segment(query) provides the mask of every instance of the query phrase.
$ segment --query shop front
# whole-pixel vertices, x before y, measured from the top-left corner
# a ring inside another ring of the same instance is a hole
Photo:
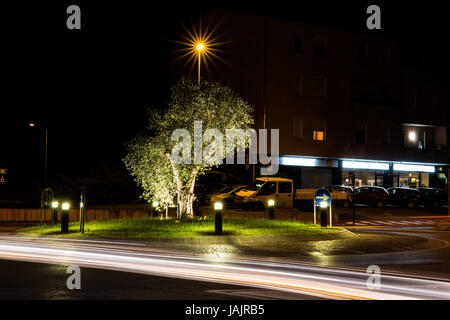
[[[282,156],[280,163],[281,174],[294,179],[298,187],[305,188],[316,188],[330,184],[340,184],[353,187],[368,186],[378,186],[387,188],[392,187],[405,187],[409,188],[432,187],[444,188],[448,178],[443,174],[446,165],[440,164],[414,163],[390,161],[376,161],[356,159],[333,159],[292,156]]]

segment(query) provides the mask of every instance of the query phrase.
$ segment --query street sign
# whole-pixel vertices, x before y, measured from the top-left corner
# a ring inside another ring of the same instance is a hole
[[[321,189],[317,190],[314,196],[314,200],[316,205],[319,206],[322,204],[320,203],[324,201],[328,204],[326,205],[329,206],[331,202],[331,196],[328,190],[324,189]]]

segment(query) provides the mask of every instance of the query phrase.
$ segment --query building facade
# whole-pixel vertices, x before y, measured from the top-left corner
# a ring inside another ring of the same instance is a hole
[[[448,52],[379,36],[319,27],[283,20],[219,10],[213,10],[203,18],[203,24],[220,22],[215,33],[223,43],[218,54],[221,58],[216,60],[202,76],[221,81],[240,93],[255,109],[255,129],[280,129],[280,163],[279,176],[295,178],[298,188],[313,188],[329,184],[419,187],[445,187],[447,182],[449,104],[448,91]]]

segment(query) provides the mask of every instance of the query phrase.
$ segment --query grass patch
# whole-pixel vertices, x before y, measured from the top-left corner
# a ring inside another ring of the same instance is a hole
[[[80,235],[78,222],[70,223],[68,236],[106,237],[109,238],[136,238],[140,239],[153,238],[170,238],[191,237],[214,236],[214,219],[169,219],[147,218],[141,218],[137,219],[130,219],[99,221],[85,222],[85,235]],[[224,218],[223,223],[223,236],[261,236],[294,235],[323,234],[334,232],[342,229],[339,228],[321,228],[316,225],[292,221],[267,220],[259,219],[231,218]],[[60,225],[55,227],[45,225],[41,227],[31,227],[18,230],[17,232],[24,234],[45,235],[61,235],[60,229]]]

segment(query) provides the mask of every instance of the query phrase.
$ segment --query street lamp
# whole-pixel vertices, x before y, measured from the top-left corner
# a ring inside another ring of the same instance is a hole
[[[196,48],[198,52],[198,84],[200,87],[200,77],[201,59],[201,53],[205,48],[204,44],[202,43],[198,43],[196,47]]]
[[[47,187],[48,177],[48,128],[45,128],[45,152],[44,171],[44,187]],[[31,128],[32,128],[36,127],[36,123],[31,122],[27,125]]]

